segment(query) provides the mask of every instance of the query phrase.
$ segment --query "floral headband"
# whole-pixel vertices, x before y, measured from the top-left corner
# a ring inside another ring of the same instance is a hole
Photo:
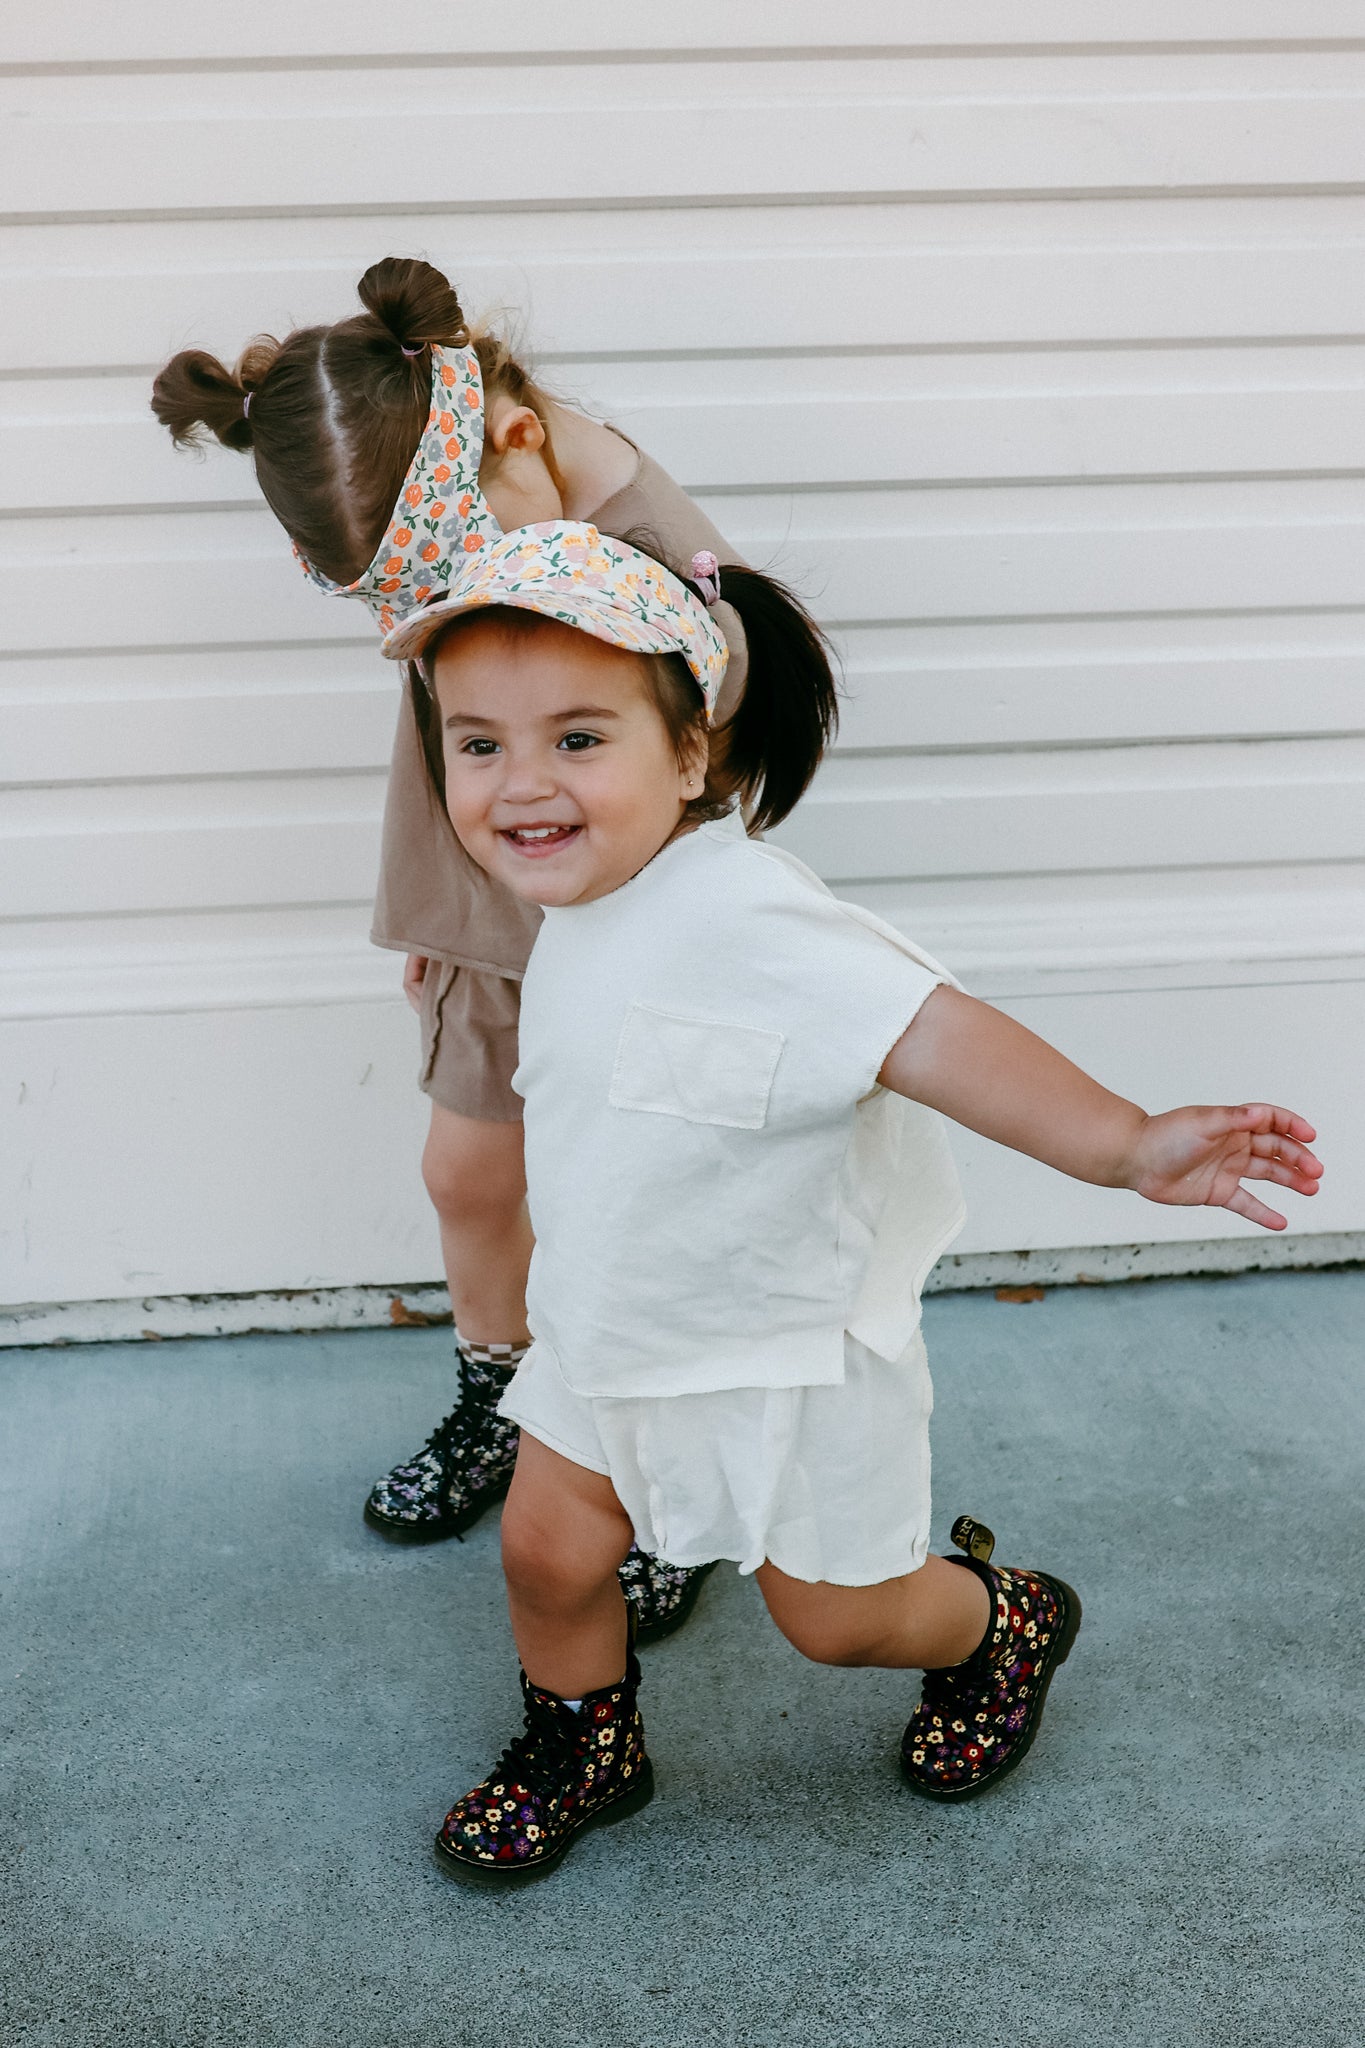
[[[384,653],[396,659],[416,660],[427,641],[447,620],[478,607],[505,606],[530,610],[583,631],[611,645],[638,653],[681,653],[699,687],[710,722],[726,670],[729,648],[706,607],[674,574],[632,546],[603,535],[592,524],[561,520],[518,528],[481,547],[456,573],[445,596],[410,615],[385,638]]]
[[[430,412],[381,546],[367,569],[350,584],[337,583],[312,566],[295,545],[294,553],[311,581],[331,595],[362,598],[375,616],[384,644],[413,610],[444,594],[469,557],[501,535],[502,531],[477,484],[484,439],[482,378],[477,356],[472,348],[448,350],[433,344]]]

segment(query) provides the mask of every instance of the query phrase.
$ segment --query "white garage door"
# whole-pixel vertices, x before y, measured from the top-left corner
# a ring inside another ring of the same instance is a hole
[[[674,471],[746,553],[803,587],[842,643],[851,695],[839,749],[784,837],[836,885],[900,921],[963,976],[1140,1100],[1286,1098],[1318,1120],[1332,1175],[1296,1257],[1338,1255],[1365,1226],[1365,1129],[1357,1086],[1365,978],[1365,15],[1358,0],[1139,0],[1131,7],[998,0],[698,1],[684,9],[526,4],[512,13],[286,5],[73,4],[10,16],[0,36],[0,468],[5,626],[0,653],[0,1253],[9,1303],[420,1281],[438,1273],[435,1235],[416,1173],[423,1112],[396,960],[365,943],[394,694],[359,608],[324,603],[303,584],[239,457],[177,458],[146,412],[150,373],[176,347],[202,343],[230,357],[251,332],[346,314],[359,271],[384,252],[425,253],[451,272],[468,306],[513,308],[552,387],[609,413]],[[1223,1213],[1158,1211],[963,1140],[974,1253],[1246,1236]]]

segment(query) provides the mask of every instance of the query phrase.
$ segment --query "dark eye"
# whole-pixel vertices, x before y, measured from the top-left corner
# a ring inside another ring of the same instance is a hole
[[[488,738],[474,737],[465,741],[462,745],[460,751],[477,758],[486,758],[498,752],[497,743]]]
[[[584,751],[597,746],[601,742],[598,735],[582,731],[573,731],[562,736],[558,746],[569,751]]]

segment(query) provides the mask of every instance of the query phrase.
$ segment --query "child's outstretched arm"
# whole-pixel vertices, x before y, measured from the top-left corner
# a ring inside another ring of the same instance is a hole
[[[947,986],[935,989],[890,1053],[878,1077],[883,1084],[994,1140],[1083,1181],[1134,1190],[1155,1203],[1221,1206],[1271,1230],[1285,1229],[1287,1220],[1240,1185],[1243,1179],[1269,1180],[1303,1195],[1314,1195],[1323,1167],[1306,1146],[1317,1134],[1301,1116],[1271,1105],[1189,1106],[1152,1116],[1104,1088],[1040,1038],[998,1010]]]

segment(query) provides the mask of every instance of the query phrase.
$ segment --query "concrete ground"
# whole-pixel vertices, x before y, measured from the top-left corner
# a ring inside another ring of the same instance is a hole
[[[1123,2048],[1360,2044],[1363,2037],[1361,1490],[1365,1273],[1340,1272],[1058,1291],[1027,1307],[967,1294],[931,1300],[926,1315],[936,1379],[937,1534],[966,1509],[998,1529],[1001,1558],[1058,1569],[1083,1592],[1087,1621],[1028,1763],[994,1795],[960,1810],[924,1805],[899,1789],[894,1754],[916,1679],[807,1667],[768,1625],[753,1587],[723,1568],[686,1631],[647,1654],[645,1708],[661,1792],[643,1816],[585,1839],[557,1877],[509,1897],[466,1891],[436,1869],[427,1844],[443,1813],[514,1733],[515,1670],[500,1590],[495,1517],[460,1544],[403,1552],[367,1533],[358,1510],[372,1476],[418,1443],[448,1402],[450,1334],[435,1330],[0,1353],[4,1845],[0,1852],[0,2042],[68,2048],[685,2048],[709,2042],[756,2048]]]

